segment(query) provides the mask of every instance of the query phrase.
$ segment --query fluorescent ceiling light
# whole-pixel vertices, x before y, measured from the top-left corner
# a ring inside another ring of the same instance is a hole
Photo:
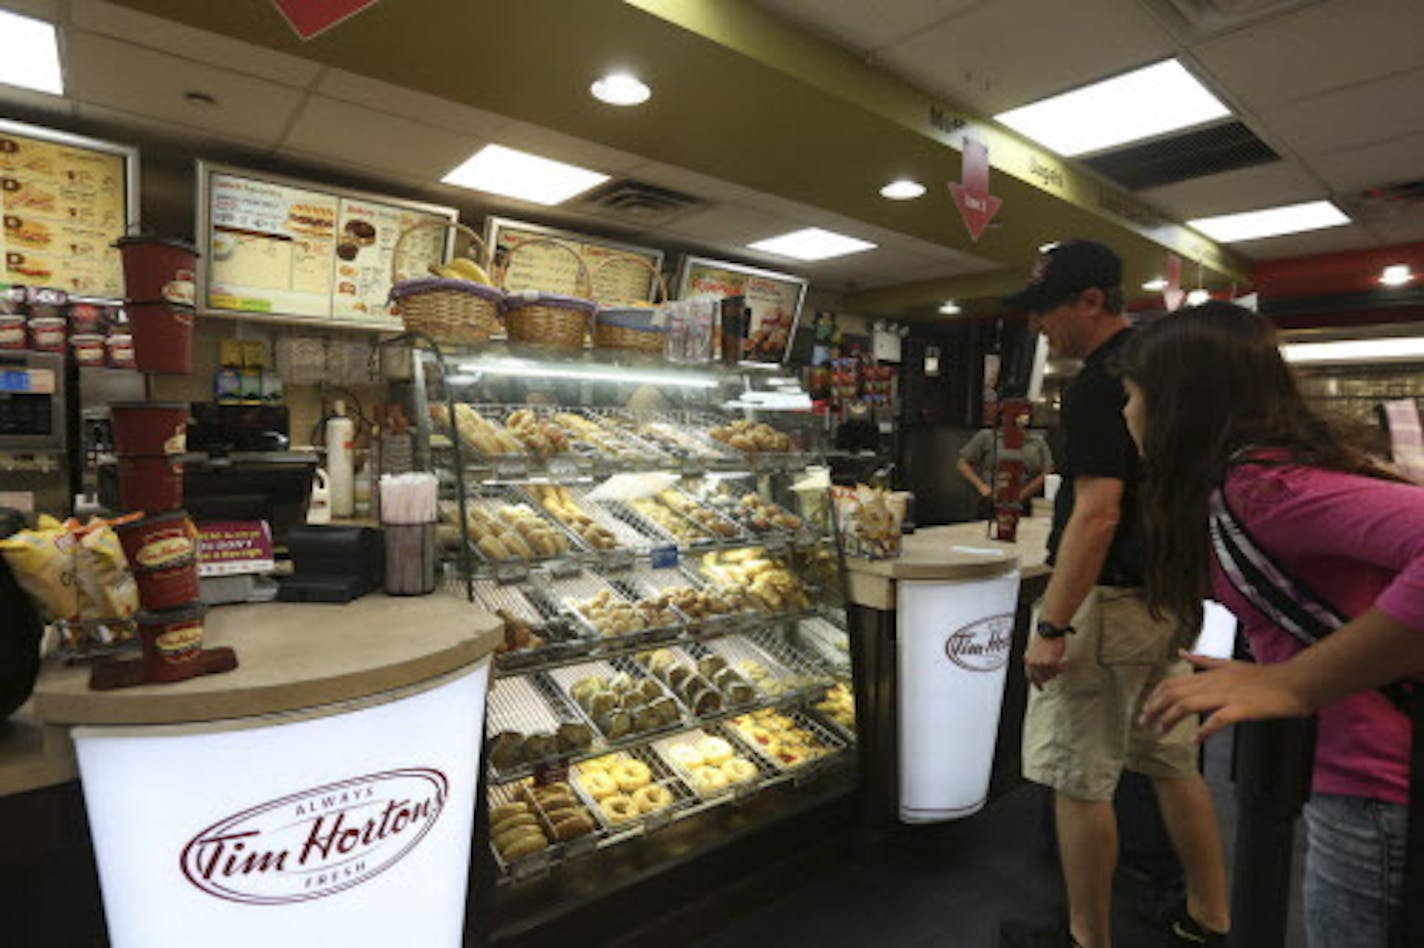
[[[891,182],[884,186],[880,191],[881,196],[893,200],[908,200],[918,198],[926,192],[925,186],[916,181],[901,178]]]
[[[1196,306],[1208,302],[1211,298],[1209,291],[1200,288],[1192,290],[1188,293],[1185,299],[1188,306]]]
[[[650,87],[629,73],[619,72],[603,76],[591,85],[590,90],[594,97],[608,104],[619,106],[634,106],[646,102],[652,96]]]
[[[502,358],[485,361],[464,363],[458,366],[460,373],[537,378],[547,378],[580,381],[599,381],[708,389],[718,387],[719,381],[713,377],[676,372],[624,369],[614,366],[594,366],[564,365],[511,358]]]
[[[1390,287],[1396,287],[1408,284],[1413,279],[1413,275],[1408,264],[1396,264],[1384,267],[1379,280],[1382,285]]]
[[[1321,200],[1297,204],[1190,220],[1187,225],[1216,241],[1231,242],[1251,240],[1349,224],[1350,219],[1330,201]]]
[[[832,258],[874,249],[876,244],[823,229],[811,227],[756,242],[748,245],[750,249],[808,261]]]
[[[1170,59],[996,115],[996,120],[1063,156],[1072,156],[1097,151],[1201,124],[1229,115],[1231,111],[1175,59]]]
[[[1168,284],[1166,278],[1156,278],[1142,284],[1142,290],[1150,292],[1160,292],[1166,289]]]
[[[608,180],[607,175],[491,143],[442,178],[444,183],[533,202],[543,205],[556,205]]]
[[[1370,361],[1403,362],[1413,362],[1424,361],[1424,337],[1398,337],[1356,340],[1347,340],[1313,343],[1288,344],[1280,348],[1286,361],[1299,364],[1322,363],[1350,363]]]
[[[939,308],[939,313],[946,315],[957,315],[962,312],[961,307],[953,300],[946,300]]]
[[[55,26],[48,22],[0,10],[0,83],[61,96],[64,91]]]

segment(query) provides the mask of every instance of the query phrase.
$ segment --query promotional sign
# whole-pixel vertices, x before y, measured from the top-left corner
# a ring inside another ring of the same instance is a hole
[[[269,525],[264,521],[220,521],[200,523],[198,527],[198,574],[203,577],[272,571],[275,565],[272,540]]]
[[[369,7],[373,6],[380,0],[274,0],[275,4],[294,31],[304,40],[309,40]]]
[[[110,937],[113,948],[200,944],[208,948],[249,948],[253,945],[329,944],[363,948],[416,945],[426,948],[455,948],[462,944],[482,726],[489,670],[487,659],[432,688],[378,705],[314,718],[283,716],[215,723],[203,734],[195,726],[128,728],[80,727],[74,734]]]
[[[899,702],[900,820],[911,824],[963,818],[979,811],[987,800],[1017,606],[1020,574],[1015,570],[990,579],[965,582],[902,581],[898,584],[897,625],[898,634]]]
[[[792,275],[763,270],[723,261],[689,256],[684,259],[679,280],[678,299],[722,299],[742,297],[750,317],[741,334],[745,338],[741,361],[777,364],[784,362],[794,339],[808,282]]]
[[[987,147],[982,142],[965,138],[962,156],[962,183],[950,182],[949,187],[956,205],[973,241],[978,241],[1002,205],[1002,199],[989,195],[989,160]]]

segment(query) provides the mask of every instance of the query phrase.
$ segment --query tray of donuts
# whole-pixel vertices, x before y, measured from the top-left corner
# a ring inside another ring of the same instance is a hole
[[[644,748],[613,753],[577,763],[571,770],[570,780],[593,805],[593,812],[609,831],[620,834],[636,828],[651,831],[669,823],[676,812],[694,801],[694,796],[661,758]]]
[[[694,729],[656,741],[650,747],[699,798],[705,801],[743,796],[754,792],[766,778],[778,776],[777,771],[758,761],[748,751],[739,747],[716,727]]]
[[[688,619],[674,607],[668,595],[655,593],[640,594],[637,589],[590,571],[575,576],[565,578],[541,577],[540,591],[555,602],[599,640],[617,640],[620,647],[640,641],[651,642],[676,636],[687,624]]]
[[[567,531],[562,524],[538,512],[506,487],[471,488],[462,522],[458,505],[450,501],[441,502],[440,515],[445,522],[463,530],[472,551],[485,564],[494,565],[514,562],[535,563],[589,550],[581,539]]]
[[[537,674],[496,679],[490,690],[487,706],[487,760],[501,780],[523,775],[538,764],[557,761],[589,752],[597,738],[594,730],[550,683]]]
[[[586,662],[552,669],[545,673],[567,699],[572,702],[610,746],[625,744],[652,734],[682,726],[684,719],[684,709],[660,683],[627,657],[607,660]]]
[[[751,713],[728,718],[724,725],[740,742],[750,749],[763,761],[779,771],[814,771],[843,752],[847,746],[844,740],[824,725],[801,711],[776,708],[766,708]]]
[[[758,703],[760,696],[752,684],[732,667],[725,657],[709,651],[701,645],[691,644],[684,647],[662,648],[636,656],[635,660],[653,676],[662,682],[699,718]]]
[[[485,610],[498,616],[504,623],[503,640],[496,647],[496,668],[501,671],[512,670],[557,657],[587,652],[594,639],[580,626],[554,608],[532,590],[486,578],[473,580],[475,599]]]
[[[766,698],[781,701],[798,696],[808,697],[834,682],[834,677],[813,654],[787,642],[778,631],[768,629],[725,636],[705,643],[706,650],[725,660]]]
[[[640,565],[621,578],[621,582],[644,596],[665,596],[674,609],[686,618],[692,627],[716,627],[720,629],[730,624],[744,623],[761,615],[733,590],[723,590],[709,585],[699,578],[679,567],[656,568]]]
[[[502,872],[516,879],[536,874],[553,862],[590,852],[596,847],[600,824],[588,804],[568,782],[556,782],[540,786],[532,778],[492,787],[487,792],[490,820],[490,843]]]

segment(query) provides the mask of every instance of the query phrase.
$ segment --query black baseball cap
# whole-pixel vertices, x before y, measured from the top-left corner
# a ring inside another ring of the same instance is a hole
[[[1077,293],[1090,288],[1113,289],[1122,285],[1122,262],[1119,256],[1105,245],[1089,240],[1072,240],[1052,245],[1039,256],[1029,283],[1021,290],[1003,299],[1004,304],[1016,310],[1037,313],[1047,312]]]

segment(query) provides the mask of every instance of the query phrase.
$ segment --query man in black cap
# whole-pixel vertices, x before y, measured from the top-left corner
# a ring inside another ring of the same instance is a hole
[[[1185,871],[1188,899],[1173,920],[1169,945],[1223,945],[1229,917],[1223,860],[1211,794],[1197,768],[1196,720],[1185,720],[1165,736],[1137,723],[1143,701],[1162,678],[1191,672],[1175,653],[1176,622],[1153,619],[1143,596],[1145,553],[1137,507],[1138,454],[1121,413],[1127,397],[1109,362],[1127,340],[1131,327],[1123,311],[1122,266],[1117,254],[1099,243],[1079,240],[1053,245],[1041,255],[1029,285],[1004,301],[1012,308],[1029,313],[1055,356],[1084,359],[1083,369],[1065,392],[1062,413],[1066,448],[1049,547],[1053,575],[1037,611],[1024,661],[1031,688],[1023,741],[1024,777],[1053,788],[1061,863],[1068,892],[1071,946],[1110,947],[1111,891],[1118,850],[1113,794],[1124,768],[1152,779],[1167,829]]]

